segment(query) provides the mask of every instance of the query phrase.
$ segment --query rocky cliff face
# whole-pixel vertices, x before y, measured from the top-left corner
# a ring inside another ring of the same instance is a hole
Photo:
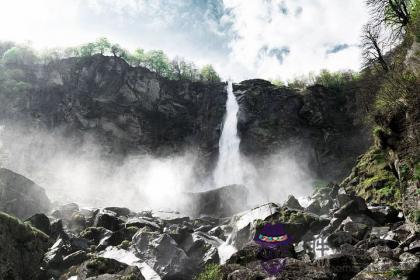
[[[51,129],[60,128],[70,135],[81,135],[92,134],[111,152],[126,154],[130,152],[151,152],[155,154],[165,154],[182,151],[186,148],[197,147],[205,157],[210,158],[217,154],[220,128],[225,111],[226,96],[225,83],[206,83],[183,81],[170,81],[144,68],[132,68],[122,59],[97,55],[91,57],[66,59],[44,66],[27,68],[16,67],[20,71],[24,71],[23,81],[29,84],[29,90],[17,96],[6,97],[8,102],[0,105],[2,112],[0,118],[5,119],[30,120],[30,124],[45,127]]]
[[[234,85],[234,93],[237,97],[240,106],[238,127],[241,135],[241,149],[243,153],[251,157],[259,157],[270,154],[274,151],[291,146],[299,146],[302,153],[309,153],[310,166],[323,180],[337,180],[343,178],[350,170],[358,156],[366,151],[370,144],[370,138],[368,130],[358,121],[355,111],[354,93],[340,94],[333,90],[319,85],[312,86],[303,92],[284,87],[277,87],[264,80],[248,80]]]

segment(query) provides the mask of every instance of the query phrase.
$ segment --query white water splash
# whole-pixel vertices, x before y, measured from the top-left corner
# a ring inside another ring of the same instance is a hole
[[[232,82],[229,81],[227,88],[228,98],[227,96],[226,113],[223,129],[219,143],[219,158],[214,174],[214,178],[215,186],[218,187],[234,184],[240,184],[244,183],[244,177],[241,160],[241,157],[239,149],[240,139],[237,134],[237,114],[239,110],[239,106],[233,93]]]

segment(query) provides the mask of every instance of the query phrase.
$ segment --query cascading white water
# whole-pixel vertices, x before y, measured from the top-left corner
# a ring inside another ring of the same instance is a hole
[[[228,81],[227,92],[228,93],[226,107],[226,114],[222,132],[219,142],[219,158],[214,174],[214,182],[216,187],[224,186],[232,184],[239,184],[243,183],[244,177],[241,162],[241,157],[239,149],[240,139],[237,134],[237,114],[239,110],[239,106],[233,93],[232,82]]]

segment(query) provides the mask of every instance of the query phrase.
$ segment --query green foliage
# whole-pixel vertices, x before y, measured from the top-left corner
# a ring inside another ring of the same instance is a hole
[[[319,75],[315,77],[315,83],[318,84],[322,85],[326,87],[338,89],[342,87],[344,85],[348,83],[358,79],[359,76],[355,73],[351,71],[345,71],[331,72],[327,70],[323,70],[322,69]]]
[[[412,26],[417,43],[418,42],[420,42],[420,0],[413,0],[411,14],[411,18]]]
[[[377,113],[384,115],[392,114],[407,106],[407,97],[414,92],[419,82],[417,78],[410,72],[405,72],[393,71],[386,74],[376,97],[375,104],[374,108],[376,109]]]
[[[17,45],[12,42],[0,42],[0,64],[9,67],[20,67],[37,63],[44,64],[48,64],[57,60],[70,57],[90,57],[96,54],[109,55],[123,59],[132,66],[139,67],[137,66],[145,67],[155,72],[164,77],[174,80],[182,80],[216,82],[221,80],[219,76],[212,65],[205,65],[201,70],[192,62],[186,61],[184,58],[176,57],[171,61],[165,53],[161,50],[152,50],[148,51],[138,48],[131,52],[123,48],[119,44],[111,43],[106,37],[101,37],[95,41],[84,44],[77,47],[70,47],[63,49],[56,48],[43,50],[37,53],[29,46],[25,45]],[[7,70],[4,66],[0,71],[0,81],[8,81],[8,84],[3,83],[3,87],[7,87],[6,92],[17,92],[22,91],[27,88],[27,84],[20,82],[9,81],[8,74],[3,72]]]
[[[145,56],[145,67],[146,67],[160,75],[165,76],[169,75],[170,66],[169,65],[169,60],[167,56],[163,51],[159,50],[154,50],[147,52]]]
[[[103,37],[100,38],[99,37],[95,43],[93,43],[94,47],[99,53],[103,55],[110,52],[111,50],[111,44],[108,40],[107,38]]]
[[[216,71],[214,69],[212,65],[206,65],[201,69],[200,73],[201,79],[205,81],[212,82],[220,82],[221,79],[220,78]]]
[[[277,87],[281,87],[285,86],[285,84],[282,80],[278,79],[273,79],[269,81],[274,85],[279,86]]]
[[[195,277],[195,280],[219,280],[223,279],[223,276],[220,265],[214,264],[210,264],[205,267],[204,271],[199,274],[199,275]]]
[[[2,58],[2,62],[6,65],[21,65],[19,66],[32,64],[36,62],[37,58],[33,50],[28,46],[23,45],[21,46],[14,46],[5,51]]]
[[[352,82],[356,81],[360,78],[359,74],[352,71],[343,71],[331,72],[323,68],[318,75],[311,73],[305,76],[297,77],[292,80],[288,81],[288,86],[295,89],[304,89],[309,86],[312,86],[316,84],[326,86],[324,87],[332,88],[335,90],[340,90],[346,85]]]

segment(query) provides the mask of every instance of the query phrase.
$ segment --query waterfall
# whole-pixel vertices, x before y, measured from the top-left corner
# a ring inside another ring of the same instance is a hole
[[[243,172],[241,162],[241,157],[239,149],[240,139],[237,134],[237,115],[239,107],[233,92],[232,83],[230,80],[227,87],[227,94],[226,113],[221,136],[219,142],[219,159],[214,174],[214,180],[216,187],[226,186],[232,184],[239,184],[243,183]]]

